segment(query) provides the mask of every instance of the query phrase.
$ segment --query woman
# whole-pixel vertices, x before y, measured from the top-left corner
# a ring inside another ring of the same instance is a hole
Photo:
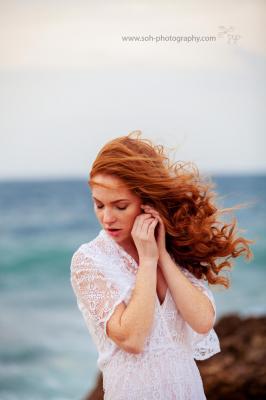
[[[229,285],[228,278],[218,275],[225,266],[231,267],[230,258],[246,253],[246,258],[250,258],[252,254],[248,244],[252,242],[235,235],[235,223],[226,225],[218,221],[218,215],[229,210],[218,210],[213,201],[214,193],[209,191],[211,184],[199,179],[197,171],[189,171],[180,163],[171,163],[162,146],[154,145],[151,141],[142,139],[139,131],[135,137],[134,133],[116,138],[102,148],[93,164],[89,180],[95,212],[102,229],[92,241],[82,244],[73,255],[71,266],[71,282],[80,308],[99,353],[97,364],[103,375],[104,398],[108,400],[181,399],[197,400],[206,399],[200,374],[194,359],[205,360],[220,351],[219,340],[213,328],[216,318],[216,306],[211,290],[205,284],[204,279],[213,284]]]

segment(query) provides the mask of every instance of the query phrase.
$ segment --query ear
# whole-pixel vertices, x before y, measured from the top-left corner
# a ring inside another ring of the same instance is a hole
[[[141,207],[140,206],[141,214],[146,212],[144,210],[142,207]]]

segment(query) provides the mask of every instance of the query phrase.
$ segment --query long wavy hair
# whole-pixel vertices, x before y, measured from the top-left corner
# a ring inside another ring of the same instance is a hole
[[[205,279],[211,284],[221,284],[227,288],[231,285],[227,277],[219,275],[220,271],[226,267],[231,268],[233,264],[231,259],[241,255],[248,259],[252,258],[253,254],[249,246],[253,241],[238,236],[236,227],[237,222],[235,217],[229,224],[218,220],[221,215],[244,206],[238,205],[234,207],[219,209],[215,202],[217,195],[213,190],[215,186],[211,179],[199,174],[197,167],[192,162],[172,161],[167,154],[163,145],[155,145],[148,139],[143,139],[141,131],[134,131],[125,136],[118,137],[110,141],[101,149],[93,163],[88,182],[91,187],[93,183],[93,177],[99,174],[113,175],[121,179],[128,188],[142,199],[143,204],[149,204],[158,211],[163,221],[166,232],[166,247],[177,263],[187,269],[197,277]]]

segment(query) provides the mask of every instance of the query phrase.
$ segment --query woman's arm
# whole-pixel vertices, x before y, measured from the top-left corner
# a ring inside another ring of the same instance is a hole
[[[153,207],[146,205],[141,206],[146,214],[152,215],[159,219],[159,226],[157,238],[157,242],[159,253],[159,265],[169,288],[177,308],[186,322],[197,332],[203,334],[208,332],[213,327],[215,320],[215,311],[209,299],[201,290],[194,286],[176,265],[169,254],[166,249],[165,236],[165,230],[163,222],[158,212]]]
[[[114,336],[118,339],[122,340],[122,345],[130,351],[135,352],[141,352],[146,338],[149,334],[152,326],[154,316],[156,296],[157,274],[157,268],[159,253],[154,233],[155,227],[158,223],[158,219],[150,216],[150,214],[141,214],[136,217],[131,234],[138,252],[139,260],[139,265],[136,278],[136,282],[132,297],[126,309],[122,310],[122,314],[118,326],[117,323],[117,315],[115,315],[115,325],[113,331]],[[107,328],[111,328],[111,336],[112,334],[112,323]],[[118,312],[121,312],[121,306]]]
[[[107,327],[107,331],[111,337],[113,329],[114,339],[123,338],[122,343],[123,347],[128,351],[134,353],[138,353],[142,352],[145,341],[150,332],[153,323],[156,297],[157,267],[157,260],[147,259],[140,262],[136,278],[136,282],[131,299],[121,315],[120,321],[117,321],[116,325],[108,322]]]
[[[149,334],[152,326],[155,308],[156,284],[156,265],[154,265],[147,260],[140,263],[137,274],[135,287],[130,300],[127,306],[123,302],[118,305],[107,323],[106,328],[107,335],[121,348],[130,353],[137,354],[142,352],[145,340]]]
[[[161,255],[159,265],[166,281],[177,308],[186,322],[198,333],[206,333],[213,328],[214,322],[214,310],[212,304],[205,294],[202,293],[200,289],[196,288],[175,264],[168,252]]]

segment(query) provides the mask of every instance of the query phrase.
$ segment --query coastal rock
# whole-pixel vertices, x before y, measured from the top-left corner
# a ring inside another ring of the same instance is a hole
[[[216,323],[214,328],[219,338],[221,347],[221,352],[204,361],[196,361],[201,374],[206,396],[208,400],[263,400],[266,396],[266,316],[250,317],[243,318],[236,314],[231,314],[222,317]],[[101,372],[99,373],[95,387],[83,400],[103,400],[102,377]]]
[[[266,316],[242,318],[236,314],[233,314],[222,317],[215,326],[215,330],[220,340],[221,352],[206,360],[197,362],[202,378],[207,399],[210,400],[224,400],[228,399],[233,400],[256,399],[260,400],[266,397]]]

